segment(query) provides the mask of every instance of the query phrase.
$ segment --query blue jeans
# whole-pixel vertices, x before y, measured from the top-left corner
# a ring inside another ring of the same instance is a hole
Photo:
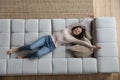
[[[35,52],[33,52],[26,55],[25,58],[34,58],[34,57],[40,57],[46,54],[47,54],[52,51],[56,48],[52,40],[51,36],[50,35],[46,35],[46,36],[41,37],[39,39],[28,45],[26,45],[19,48],[19,51],[24,51],[24,50],[33,50],[38,48],[39,50],[36,51]],[[39,48],[40,48],[40,49]]]

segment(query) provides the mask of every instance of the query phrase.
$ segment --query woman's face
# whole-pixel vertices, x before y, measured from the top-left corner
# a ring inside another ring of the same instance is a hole
[[[76,28],[72,31],[73,35],[77,35],[76,36],[80,34],[82,31],[83,30],[79,27]]]

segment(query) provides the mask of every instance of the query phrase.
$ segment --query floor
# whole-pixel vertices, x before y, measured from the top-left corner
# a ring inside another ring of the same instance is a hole
[[[49,76],[51,75],[45,76],[46,75],[36,76],[24,76],[20,77],[22,76],[10,77],[0,77],[0,80],[23,80],[21,79],[28,80],[77,80],[75,79],[80,80],[120,80],[120,73],[115,73],[111,74],[93,74],[83,75],[85,74],[81,75],[71,75],[73,76],[69,75],[53,75]],[[117,21],[117,35],[120,35],[120,25],[119,27],[120,23],[120,0],[94,0],[94,13],[95,17],[102,16],[115,16]],[[118,36],[118,46],[120,49],[120,36]],[[119,55],[120,55],[120,51],[119,50]],[[119,57],[119,62],[120,60],[120,56]]]

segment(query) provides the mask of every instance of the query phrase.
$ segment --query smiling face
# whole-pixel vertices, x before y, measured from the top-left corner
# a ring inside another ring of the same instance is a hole
[[[83,30],[79,27],[77,27],[72,30],[73,35],[77,35],[76,36],[80,34],[82,31]]]

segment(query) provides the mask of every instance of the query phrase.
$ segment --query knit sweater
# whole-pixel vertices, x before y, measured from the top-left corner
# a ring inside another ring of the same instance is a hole
[[[67,27],[69,28],[65,28],[59,31],[53,33],[53,35],[51,35],[51,37],[56,47],[58,47],[58,46],[67,44],[72,43],[83,45],[89,47],[96,47],[94,46],[93,46],[89,40],[87,38],[83,37],[84,39],[85,40],[81,40],[74,38],[71,34],[71,27]]]

